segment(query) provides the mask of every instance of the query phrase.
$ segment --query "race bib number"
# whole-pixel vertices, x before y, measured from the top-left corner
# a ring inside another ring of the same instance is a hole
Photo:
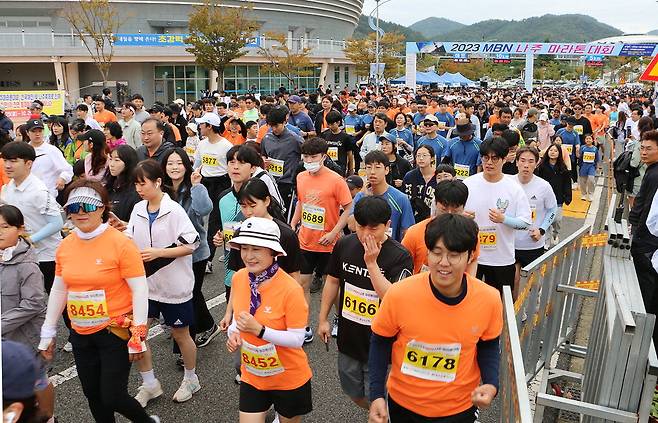
[[[105,290],[95,290],[93,291],[76,292],[68,291],[67,308],[71,322],[80,327],[95,327],[106,323],[110,321],[106,300]]]
[[[345,128],[345,132],[349,135],[353,135],[356,133],[355,128],[355,126],[351,125],[346,125]]]
[[[337,161],[338,159],[338,147],[329,147],[328,150],[328,157],[334,161]]]
[[[379,307],[379,298],[376,292],[372,290],[368,290],[357,287],[345,281],[342,315],[345,318],[361,325],[372,326],[372,321]]]
[[[359,169],[358,174],[361,178],[365,178],[366,176],[366,174],[365,169]]]
[[[571,155],[573,150],[573,145],[569,144],[566,144],[566,148],[569,155]]]
[[[189,146],[185,146],[185,152],[189,155],[187,156],[193,157],[196,151],[194,147]],[[203,159],[202,160],[203,162]]]
[[[595,153],[593,152],[584,152],[583,155],[583,162],[586,163],[594,163],[595,159]]]
[[[203,155],[202,156],[202,164],[205,166],[215,167],[218,166],[218,161],[216,157],[211,155],[205,154]]]
[[[451,382],[455,380],[459,362],[459,358],[461,350],[461,344],[427,344],[413,340],[407,343],[404,354],[401,371],[404,374],[427,380],[445,382]]]
[[[279,359],[275,346],[270,343],[260,346],[253,345],[243,340],[241,348],[241,359],[247,371],[257,376],[266,377],[282,373],[284,369]]]
[[[532,205],[530,206],[531,212],[531,218],[533,223],[535,222],[536,218],[536,205]]]
[[[282,177],[284,172],[284,161],[270,158],[269,161],[267,171],[274,177]]]
[[[496,227],[482,227],[479,233],[479,239],[480,245],[482,249],[495,249],[497,244],[497,232]]]
[[[455,162],[455,174],[458,179],[465,179],[470,176],[470,166],[468,165],[456,164]]]
[[[236,230],[239,226],[241,222],[235,222],[226,222],[223,226],[223,237],[224,247],[226,251],[230,251],[229,243],[233,238]]]
[[[321,207],[311,205],[304,203],[302,206],[302,225],[308,229],[324,231],[325,215],[325,209]]]
[[[573,129],[576,134],[581,135],[583,134],[583,126],[581,125],[575,125]]]

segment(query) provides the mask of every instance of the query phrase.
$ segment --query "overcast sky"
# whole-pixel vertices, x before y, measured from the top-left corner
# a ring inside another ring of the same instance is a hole
[[[478,0],[455,1],[427,0],[380,0],[380,18],[407,26],[431,16],[442,17],[465,24],[469,24],[488,19],[508,19],[518,20],[534,16],[540,16],[548,13],[555,14],[563,14],[574,13],[587,15],[627,33],[642,33],[658,29],[658,3],[654,0],[634,0],[630,2],[623,2],[612,0],[552,0],[548,1]],[[375,0],[364,0],[363,15],[369,15],[376,5]]]

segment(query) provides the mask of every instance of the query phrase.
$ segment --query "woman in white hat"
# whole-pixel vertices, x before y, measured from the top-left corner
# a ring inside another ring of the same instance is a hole
[[[264,218],[252,217],[242,223],[239,234],[230,241],[231,247],[238,248],[245,266],[234,275],[232,285],[233,322],[229,328],[227,346],[230,353],[240,348],[242,373],[239,406],[241,423],[264,423],[267,411],[273,405],[281,422],[301,422],[301,416],[312,411],[311,388],[311,371],[307,357],[302,348],[305,330],[308,320],[308,308],[301,286],[289,275],[278,267],[277,257],[287,255],[280,243],[280,230],[275,222]]]
[[[194,160],[195,153],[200,140],[198,133],[198,128],[196,123],[190,121],[185,128],[187,133],[187,139],[185,145],[185,150],[188,155],[193,162]]]

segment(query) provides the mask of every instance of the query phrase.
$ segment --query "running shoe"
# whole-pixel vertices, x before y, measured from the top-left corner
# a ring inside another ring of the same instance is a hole
[[[307,344],[312,342],[314,338],[313,332],[311,328],[310,327],[306,327],[304,339],[304,344]]]
[[[313,279],[310,286],[310,293],[314,293],[318,292],[322,290],[323,281],[322,277],[320,277],[316,275],[314,275]]]
[[[206,265],[205,273],[208,274],[214,273],[213,272],[213,267],[212,262],[208,261]]]
[[[147,406],[148,402],[162,395],[163,391],[159,380],[157,380],[153,387],[148,387],[142,384],[138,389],[138,392],[135,398],[140,404],[144,408]]]
[[[63,350],[66,352],[72,352],[73,350],[73,348],[71,342],[66,342],[64,346],[63,345]]]
[[[338,329],[339,319],[337,315],[334,315],[332,325],[331,332],[331,336],[335,338],[337,337],[338,333]]]
[[[193,394],[197,392],[201,389],[197,376],[194,380],[187,379],[183,379],[183,380],[179,388],[176,392],[173,397],[173,401],[180,403],[187,401],[192,398]]]
[[[241,381],[241,376],[240,374],[236,374],[235,379],[234,377],[234,382],[236,385],[240,385]]]
[[[155,415],[151,415],[150,417],[153,422],[154,423],[161,423],[161,421],[159,417]]]
[[[197,335],[196,340],[195,338],[195,343],[197,347],[203,347],[208,345],[216,336],[220,334],[221,330],[216,323],[212,328]]]
[[[224,262],[225,260],[225,255],[221,255],[223,256],[220,256],[218,260],[221,262]]]

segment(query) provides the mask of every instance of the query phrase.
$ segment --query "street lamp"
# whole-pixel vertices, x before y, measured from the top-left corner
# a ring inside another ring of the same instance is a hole
[[[379,25],[379,7],[384,4],[389,2],[393,0],[375,0],[376,6],[370,14],[370,18],[372,18],[372,14],[376,12],[376,24],[374,29],[376,33],[376,56],[375,60],[376,72],[376,79],[375,92],[377,96],[379,93],[379,85],[381,76],[380,73],[380,32],[383,32]]]

